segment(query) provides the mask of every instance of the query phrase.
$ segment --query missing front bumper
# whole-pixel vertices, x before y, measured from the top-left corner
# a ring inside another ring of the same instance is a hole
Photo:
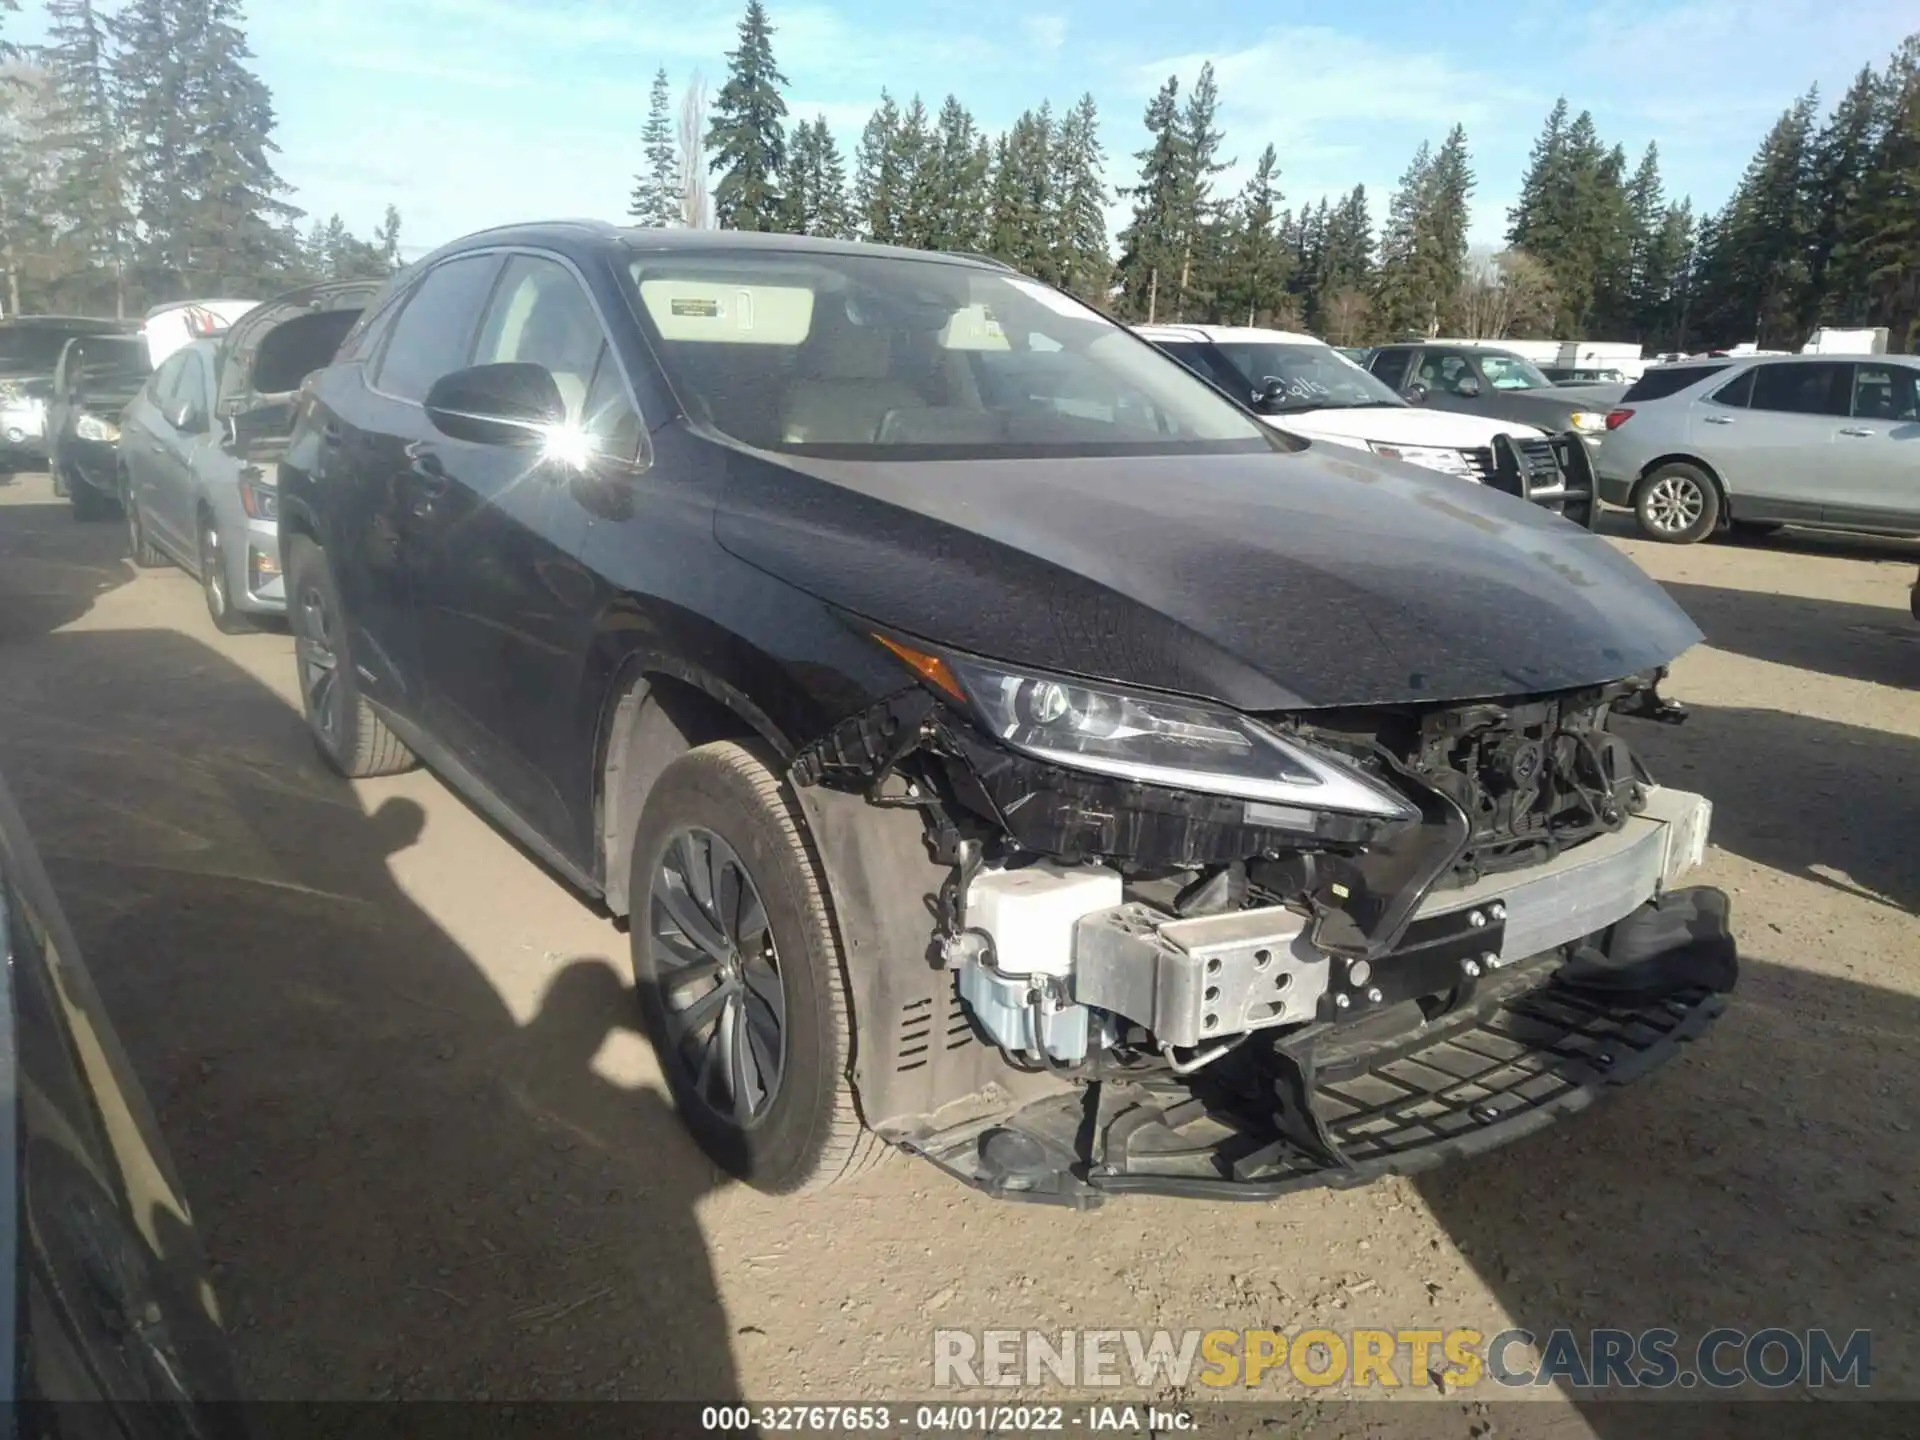
[[[1673,890],[1610,927],[1602,942],[1520,964],[1481,982],[1444,1015],[1394,1031],[1387,1012],[1373,1035],[1363,1026],[1313,1027],[1244,1060],[1233,1077],[1104,1082],[1035,1102],[1010,1116],[902,1141],[953,1175],[996,1196],[1086,1207],[1115,1194],[1143,1193],[1260,1200],[1315,1186],[1352,1187],[1392,1174],[1409,1174],[1498,1147],[1586,1107],[1611,1088],[1637,1080],[1672,1058],[1720,1015],[1738,972],[1726,897],[1713,889]]]

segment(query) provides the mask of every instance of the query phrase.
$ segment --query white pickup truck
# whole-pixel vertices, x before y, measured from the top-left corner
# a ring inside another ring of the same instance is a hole
[[[1269,329],[1180,324],[1137,326],[1134,332],[1252,410],[1272,427],[1310,440],[1351,447],[1518,493],[1590,527],[1597,510],[1589,460],[1578,444],[1564,444],[1540,428],[1520,422],[1410,405],[1389,387],[1322,340],[1306,334]]]

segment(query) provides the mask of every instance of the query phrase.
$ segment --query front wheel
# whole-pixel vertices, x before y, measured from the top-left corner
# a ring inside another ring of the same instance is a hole
[[[825,890],[795,807],[772,758],[753,743],[716,742],[693,749],[662,772],[645,805],[632,850],[630,938],[642,1015],[683,1121],[710,1158],[728,1171],[769,1194],[817,1190],[873,1166],[889,1153],[886,1143],[863,1127],[849,1079],[853,1021]]]
[[[406,771],[417,762],[411,751],[396,738],[360,693],[352,665],[344,613],[325,553],[311,538],[295,535],[287,548],[286,582],[297,672],[304,710],[312,737],[325,762],[345,778],[360,778]]]
[[[69,500],[73,517],[78,522],[90,522],[107,518],[112,509],[110,499],[78,476],[73,474],[64,479],[64,492]]]
[[[222,634],[248,634],[258,628],[252,616],[234,606],[229,591],[229,576],[217,526],[210,516],[202,516],[198,549],[198,559],[203,596],[212,622]]]
[[[1722,508],[1718,487],[1700,467],[1678,461],[1657,469],[1642,480],[1634,492],[1634,511],[1639,528],[1649,537],[1667,544],[1694,544],[1713,532],[1718,524]]]

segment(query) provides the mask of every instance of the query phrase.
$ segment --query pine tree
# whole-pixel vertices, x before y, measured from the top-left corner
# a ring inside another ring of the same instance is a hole
[[[1049,190],[1052,207],[1052,250],[1058,283],[1087,302],[1105,307],[1109,302],[1113,265],[1108,251],[1106,221],[1107,190],[1103,178],[1103,150],[1098,137],[1097,105],[1091,93],[1085,93],[1061,120],[1053,146]]]
[[[1433,159],[1429,143],[1422,141],[1389,201],[1387,218],[1380,240],[1380,263],[1374,299],[1378,318],[1389,339],[1400,339],[1409,331],[1423,336],[1432,334],[1437,326],[1423,303],[1418,264],[1421,218],[1432,183]]]
[[[1268,144],[1239,198],[1228,252],[1219,277],[1216,314],[1227,323],[1254,325],[1264,318],[1271,320],[1286,303],[1290,259],[1276,227],[1276,211],[1281,195],[1278,186],[1278,163],[1275,147]]]
[[[905,189],[896,143],[901,120],[897,104],[883,89],[880,104],[866,123],[857,149],[854,188],[854,215],[865,238],[878,243],[899,243]]]
[[[1148,105],[1144,119],[1150,142],[1148,148],[1135,153],[1141,164],[1139,183],[1124,193],[1134,201],[1131,220],[1119,237],[1122,252],[1117,266],[1123,312],[1129,317],[1149,321],[1175,309],[1183,260],[1186,223],[1190,217],[1190,147],[1178,104],[1178,78],[1170,76]]]
[[[1797,337],[1807,303],[1809,251],[1816,223],[1804,182],[1817,98],[1810,90],[1777,120],[1751,161],[1736,191],[1715,222],[1712,247],[1701,250],[1696,319],[1703,337],[1722,344],[1755,338],[1764,348],[1779,348]]]
[[[774,32],[761,0],[749,0],[738,30],[739,46],[727,54],[728,78],[715,99],[706,145],[711,157],[708,170],[721,173],[711,195],[715,216],[720,227],[747,230],[776,229],[781,215],[779,183],[786,164],[785,103],[781,91],[787,82],[775,63],[770,40]]]
[[[789,149],[782,221],[782,228],[792,233],[838,238],[850,238],[852,230],[844,164],[823,115],[810,124],[803,121],[794,131]]]
[[[401,268],[399,239],[401,227],[401,216],[396,206],[390,203],[385,208],[382,224],[376,234],[375,243],[384,274],[391,275]]]
[[[1868,305],[1866,277],[1854,253],[1844,250],[1845,238],[1854,221],[1862,192],[1867,186],[1882,118],[1882,81],[1871,67],[1863,67],[1815,141],[1809,163],[1809,188],[1815,211],[1808,259],[1809,313],[1802,318],[1805,329],[1824,322],[1859,323],[1865,318]]]
[[[1214,180],[1232,163],[1218,158],[1223,135],[1215,126],[1220,97],[1211,62],[1203,64],[1180,120],[1185,143],[1185,166],[1179,198],[1178,222],[1181,233],[1181,268],[1175,304],[1175,319],[1209,313],[1226,242],[1225,208],[1213,195]]]
[[[657,70],[650,91],[648,119],[642,132],[643,169],[637,173],[627,214],[643,227],[668,228],[681,224],[682,200],[678,158],[673,135],[671,91],[665,67]]]
[[[172,0],[130,0],[106,23],[116,46],[109,68],[113,105],[123,139],[129,207],[135,220],[134,262],[150,301],[183,294],[178,277],[187,265],[181,245],[188,199],[185,168],[190,140],[186,119],[185,60]]]
[[[1051,283],[1058,278],[1049,236],[1052,124],[1049,109],[1044,105],[1037,111],[1025,111],[996,143],[990,191],[988,229],[988,253],[1030,276]]]
[[[924,166],[930,183],[928,246],[936,250],[975,251],[984,247],[990,154],[971,114],[954,95],[946,97],[924,155]]]
[[[1889,347],[1904,354],[1920,346],[1920,34],[1906,40],[1883,77],[1876,135],[1863,184],[1846,231],[1845,257],[1863,279],[1871,322],[1889,327]]]
[[[1669,277],[1656,263],[1654,247],[1664,224],[1667,207],[1660,175],[1657,144],[1649,143],[1626,189],[1629,228],[1627,240],[1628,261],[1623,304],[1616,329],[1623,336],[1644,340]]]
[[[1381,241],[1381,261],[1375,296],[1379,318],[1391,336],[1410,331],[1425,335],[1437,334],[1453,318],[1465,278],[1466,236],[1470,196],[1474,185],[1463,127],[1455,125],[1436,154],[1423,142],[1390,201],[1388,222]]]
[[[24,67],[0,78],[0,272],[5,275],[6,291],[0,306],[11,316],[29,308],[25,296],[37,297],[53,278],[54,233],[49,218],[58,179],[43,142],[56,101],[51,79],[44,70]]]
[[[125,316],[133,218],[127,202],[122,143],[111,100],[106,28],[92,0],[48,0],[49,42],[40,54],[52,80],[54,102],[45,146],[54,167],[54,190],[50,200],[62,232],[56,244],[65,252],[64,268],[97,271],[111,277],[115,315]]]
[[[896,243],[919,249],[934,248],[934,239],[943,198],[938,194],[939,174],[937,145],[926,108],[919,95],[914,95],[894,132],[893,143],[901,197]]]

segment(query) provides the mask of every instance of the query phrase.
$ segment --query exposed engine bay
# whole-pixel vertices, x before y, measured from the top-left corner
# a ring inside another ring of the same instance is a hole
[[[1676,887],[1705,851],[1712,807],[1703,797],[1657,785],[1611,724],[1619,714],[1678,724],[1685,711],[1660,697],[1658,673],[1585,689],[1498,701],[1305,712],[1250,721],[1287,746],[1297,792],[1334,798],[1324,809],[1283,795],[1234,798],[1047,762],[1015,703],[999,736],[928,687],[907,690],[838,728],[794,762],[795,783],[858,791],[871,805],[919,811],[928,854],[949,873],[937,897],[929,957],[978,1040],[997,1049],[1010,1073],[1047,1080],[1024,1105],[1002,1094],[880,1127],[973,1183],[1001,1192],[1082,1204],[1124,1188],[1265,1190],[1296,1183],[1354,1183],[1377,1165],[1404,1170],[1457,1149],[1467,1131],[1496,1135],[1539,1107],[1589,1099],[1615,1059],[1575,1084],[1542,1059],[1597,1024],[1606,1052],[1669,1049],[1711,1019],[1735,972],[1722,895]],[[1360,1067],[1381,1109],[1324,1093],[1325,1077]],[[1505,1078],[1534,1097],[1507,1107],[1480,1068],[1518,1067]],[[1336,1135],[1357,1113],[1373,1129]],[[1536,1041],[1512,1038],[1524,1014]],[[1405,1131],[1398,1146],[1367,1137]]]

